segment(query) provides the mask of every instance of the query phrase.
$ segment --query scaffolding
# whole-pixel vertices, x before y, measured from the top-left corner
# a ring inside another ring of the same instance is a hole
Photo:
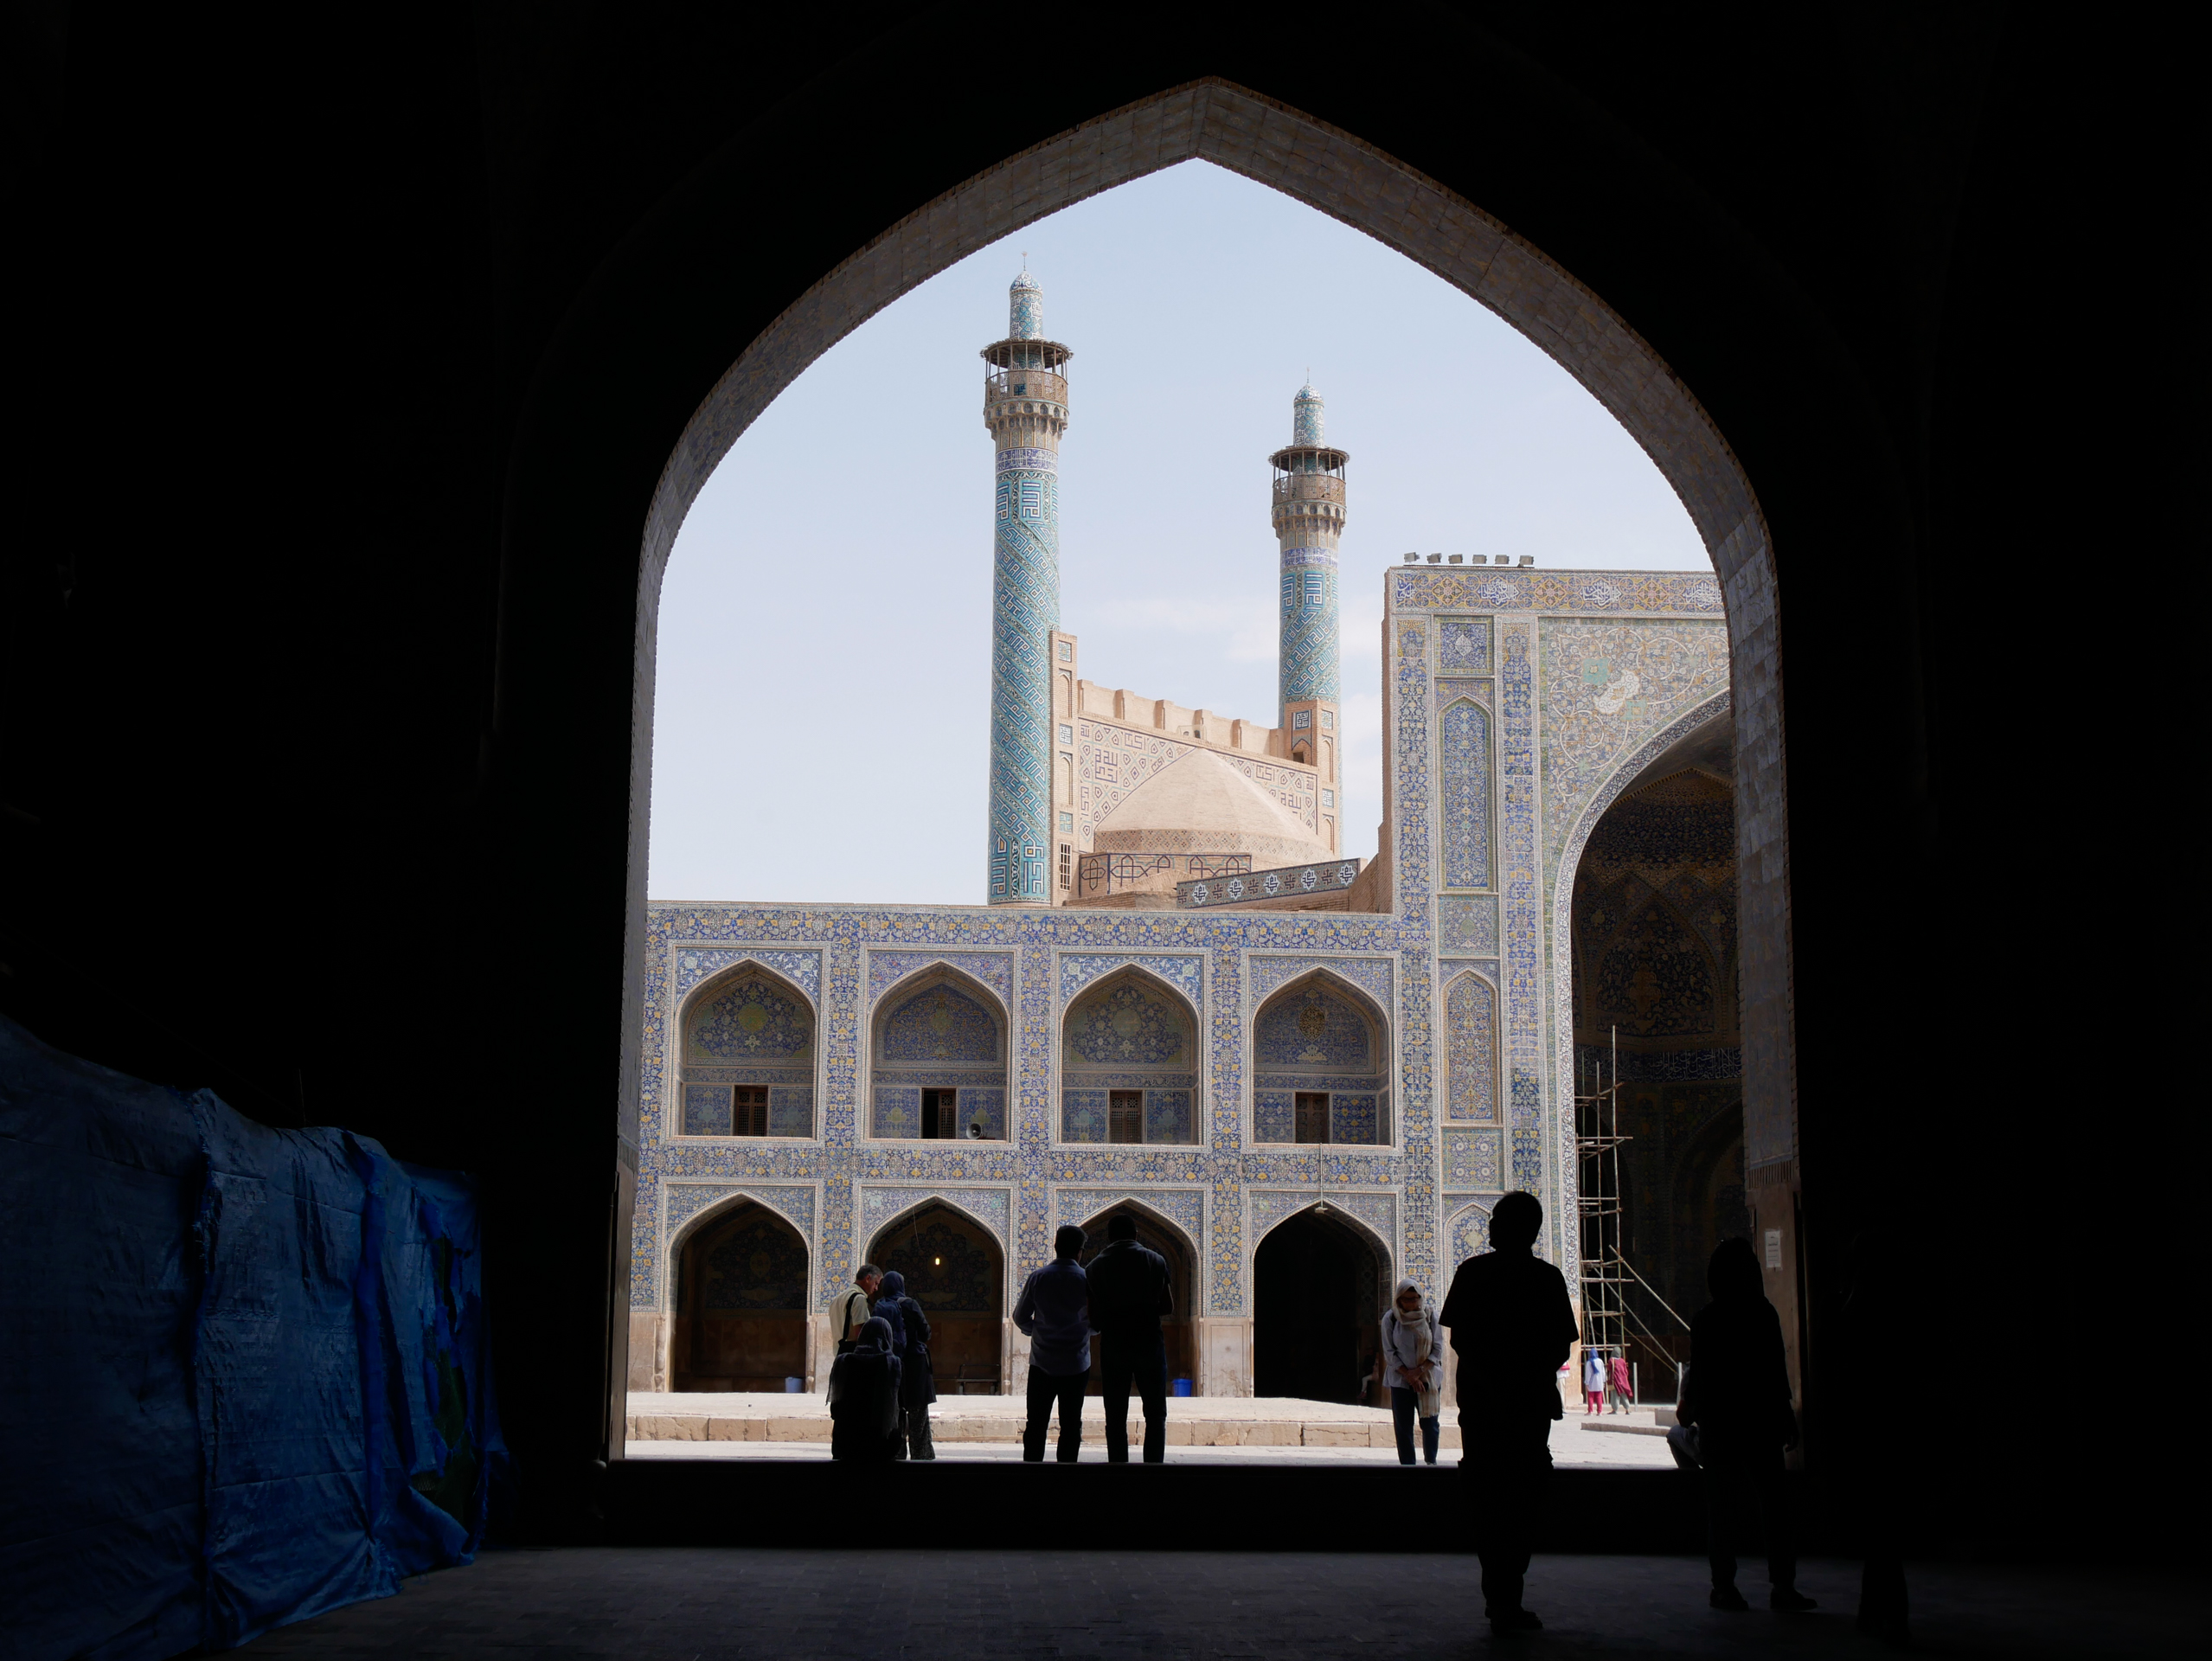
[[[1657,1354],[1670,1354],[1670,1349],[1628,1299],[1630,1286],[1637,1286],[1684,1332],[1689,1325],[1636,1270],[1622,1249],[1622,1190],[1619,1149],[1632,1138],[1619,1132],[1618,1026],[1612,1029],[1610,1068],[1601,1057],[1584,1079],[1582,1056],[1576,1057],[1578,1090],[1574,1097],[1583,1344],[1602,1356],[1627,1358],[1631,1330],[1641,1334]]]

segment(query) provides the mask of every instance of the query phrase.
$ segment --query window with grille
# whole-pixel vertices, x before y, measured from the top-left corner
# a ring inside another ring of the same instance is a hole
[[[957,1088],[924,1089],[922,1095],[921,1135],[926,1139],[958,1139]]]
[[[1295,1141],[1299,1144],[1324,1144],[1328,1143],[1328,1093],[1297,1093],[1294,1100]]]
[[[737,1087],[734,1090],[733,1133],[739,1136],[766,1136],[767,1132],[768,1090],[763,1087]]]
[[[1070,888],[1072,870],[1072,844],[1062,843],[1059,845],[1058,863],[1059,887],[1063,890]]]
[[[1109,1103],[1109,1141],[1117,1144],[1138,1144],[1144,1141],[1143,1091],[1111,1091]]]

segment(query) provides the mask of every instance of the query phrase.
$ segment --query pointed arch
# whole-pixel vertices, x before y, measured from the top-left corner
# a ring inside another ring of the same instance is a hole
[[[1068,1001],[1061,1014],[1059,1049],[1061,1087],[1061,1138],[1066,1142],[1190,1145],[1201,1140],[1201,1020],[1197,1009],[1181,990],[1142,964],[1127,963],[1110,971]]]
[[[812,1254],[805,1233],[777,1210],[753,1196],[740,1193],[702,1210],[670,1243],[674,1292],[666,1375],[674,1391],[783,1390],[789,1377],[808,1377]]]
[[[1298,1143],[1382,1145],[1393,1140],[1390,1087],[1392,1044],[1388,1016],[1367,991],[1324,965],[1317,965],[1277,988],[1253,1010],[1249,1037],[1253,1140],[1258,1143]]]
[[[1009,1254],[997,1227],[952,1194],[931,1191],[872,1229],[865,1243],[865,1258],[886,1272],[897,1271],[929,1322],[932,1364],[939,1395],[1001,1393],[1005,1387],[1005,1318],[1010,1306]]]
[[[1450,978],[1443,995],[1444,1026],[1445,1119],[1450,1121],[1494,1124],[1501,1119],[1497,989],[1490,979],[1471,968]]]
[[[1087,1215],[1071,1218],[1061,1212],[1061,1221],[1075,1221],[1088,1237],[1079,1260],[1087,1268],[1109,1243],[1106,1228],[1115,1215],[1129,1215],[1137,1224],[1137,1242],[1162,1255],[1168,1267],[1171,1311],[1162,1319],[1161,1330],[1169,1378],[1196,1379],[1197,1358],[1194,1321],[1202,1275],[1203,1253],[1193,1233],[1139,1193],[1130,1192],[1102,1204],[1088,1203]],[[1090,1389],[1102,1388],[1101,1356],[1094,1344]],[[1096,1194],[1086,1194],[1086,1201],[1095,1202]]]
[[[748,954],[703,980],[680,1001],[676,1015],[677,1080],[669,1132],[677,1138],[811,1138],[815,1132],[815,1083],[819,1055],[817,1005],[803,988],[771,965]]]
[[[869,1135],[888,1139],[1005,1141],[1010,1134],[1009,1074],[1012,1050],[1010,1012],[995,991],[957,965],[939,959],[901,978],[879,997],[869,1016],[868,1049]]]
[[[1443,888],[1486,889],[1494,886],[1491,792],[1492,750],[1491,714],[1482,703],[1468,696],[1448,702],[1438,715],[1438,807],[1440,833],[1439,878]]]
[[[1393,1247],[1369,1222],[1317,1195],[1314,1200],[1273,1221],[1253,1242],[1251,1262],[1254,1394],[1348,1402],[1359,1400],[1360,1361],[1373,1355],[1376,1324],[1386,1305],[1396,1257]]]

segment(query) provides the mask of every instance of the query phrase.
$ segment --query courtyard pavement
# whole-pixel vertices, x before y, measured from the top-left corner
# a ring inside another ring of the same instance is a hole
[[[1388,1410],[1286,1398],[1189,1398],[1169,1400],[1169,1463],[1395,1464],[1397,1457]],[[628,1400],[626,1455],[634,1459],[826,1459],[830,1426],[822,1396],[766,1393],[632,1394]],[[1673,1463],[1652,1408],[1587,1419],[1576,1412],[1555,1424],[1550,1440],[1555,1465],[1670,1468]],[[1023,1401],[1014,1396],[945,1397],[931,1409],[935,1443],[940,1460],[1018,1460]],[[1083,1429],[1084,1458],[1104,1459],[1104,1424],[1100,1401],[1086,1399]],[[1459,1436],[1452,1408],[1443,1414],[1441,1465],[1456,1466]],[[1132,1443],[1142,1442],[1141,1408],[1132,1401]]]
[[[1856,1566],[1829,1559],[1804,1564],[1799,1583],[1821,1606],[1808,1615],[1770,1614],[1752,1574],[1753,1612],[1729,1615],[1707,1608],[1705,1565],[1696,1559],[1648,1556],[1538,1556],[1529,1574],[1528,1603],[1547,1623],[1540,1638],[1498,1642],[1487,1635],[1471,1562],[1446,1554],[1125,1553],[1085,1541],[1080,1517],[1038,1519],[1069,1534],[1065,1550],[952,1551],[925,1546],[933,1519],[888,1517],[877,1550],[595,1548],[487,1552],[475,1565],[411,1580],[398,1596],[353,1605],[261,1637],[241,1653],[344,1661],[486,1657],[520,1661],[771,1661],[771,1658],[849,1658],[857,1661],[1172,1661],[1225,1657],[1305,1661],[1385,1656],[1392,1661],[1440,1661],[1497,1653],[1542,1658],[1875,1658],[1895,1652],[1855,1632]],[[2194,1652],[2202,1640],[2193,1578],[2175,1570],[1936,1564],[1909,1568],[1916,1651],[1957,1658],[2149,1657]],[[1405,1528],[1403,1518],[1375,1517],[1375,1528]]]

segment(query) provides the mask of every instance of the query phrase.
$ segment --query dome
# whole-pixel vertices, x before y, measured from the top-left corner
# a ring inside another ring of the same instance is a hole
[[[1261,789],[1229,760],[1209,751],[1196,750],[1154,774],[1098,824],[1093,846],[1100,851],[1252,854],[1257,869],[1307,862],[1326,855],[1326,848],[1288,808]]]

